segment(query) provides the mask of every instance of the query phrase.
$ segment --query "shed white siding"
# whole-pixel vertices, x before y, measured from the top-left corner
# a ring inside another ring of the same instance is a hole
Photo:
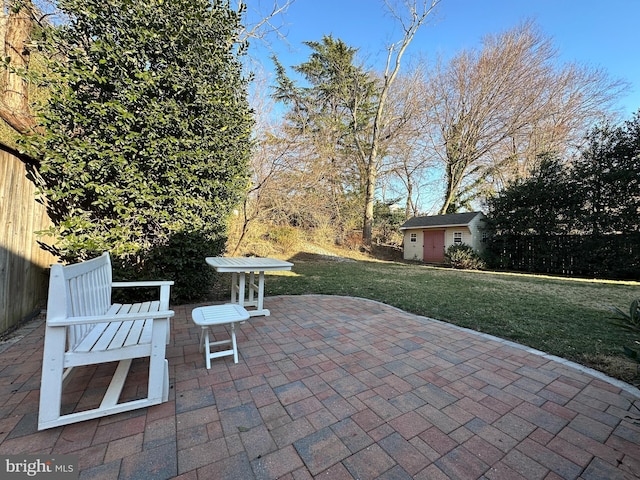
[[[404,238],[403,242],[404,246],[403,258],[407,260],[423,260],[424,237],[422,229],[412,229],[404,231]]]
[[[444,231],[444,250],[457,243],[465,244],[470,246],[479,253],[483,252],[485,245],[482,226],[484,215],[480,214],[475,216],[467,224],[453,225],[436,225],[422,226],[418,225],[403,228],[404,232],[403,241],[404,250],[403,255],[403,259],[422,261],[424,260],[424,230],[435,230]]]

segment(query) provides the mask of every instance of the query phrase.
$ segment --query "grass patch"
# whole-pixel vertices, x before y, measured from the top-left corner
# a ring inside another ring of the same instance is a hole
[[[300,254],[287,258],[295,264],[292,274],[270,275],[266,283],[266,296],[314,294],[343,295],[373,299],[419,315],[433,318],[514,341],[600,370],[616,378],[637,383],[637,368],[634,375],[628,373],[636,367],[624,362],[620,347],[630,344],[633,339],[626,333],[612,326],[607,319],[611,317],[609,306],[627,308],[632,299],[640,296],[640,283],[628,282],[577,281],[562,278],[453,270],[399,262],[366,260],[361,258],[339,261],[323,255]],[[221,279],[225,286],[220,298],[226,298],[227,279]]]

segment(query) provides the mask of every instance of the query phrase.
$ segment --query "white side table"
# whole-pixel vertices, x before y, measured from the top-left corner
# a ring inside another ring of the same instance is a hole
[[[207,370],[211,368],[211,359],[229,355],[233,355],[234,359],[234,363],[238,363],[238,356],[235,329],[235,323],[249,319],[249,314],[246,309],[236,304],[227,304],[223,305],[218,305],[199,307],[192,310],[192,318],[194,323],[202,328],[199,350],[204,352]],[[230,323],[230,339],[211,342],[209,336],[209,327],[215,325],[225,325]],[[211,352],[211,346],[223,345],[230,344],[231,348],[226,350]]]

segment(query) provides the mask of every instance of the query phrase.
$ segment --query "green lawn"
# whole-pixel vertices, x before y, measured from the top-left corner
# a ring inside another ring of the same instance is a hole
[[[612,376],[628,381],[635,381],[636,365],[623,361],[622,345],[630,345],[634,339],[610,324],[607,319],[611,316],[607,306],[618,306],[626,310],[633,299],[640,296],[640,283],[591,281],[535,276],[453,270],[406,263],[356,260],[346,261],[328,260],[324,257],[303,254],[290,259],[295,264],[292,272],[269,274],[266,284],[266,295],[298,294],[323,294],[352,296],[373,299],[415,313],[504,338],[599,369]]]

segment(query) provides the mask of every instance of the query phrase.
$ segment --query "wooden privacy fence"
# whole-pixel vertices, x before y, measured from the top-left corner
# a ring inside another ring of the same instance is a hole
[[[44,206],[34,200],[36,188],[27,176],[27,164],[15,154],[0,148],[0,335],[11,329],[39,311],[45,302],[46,296],[48,266],[56,261],[52,255],[39,247],[35,232],[49,227],[51,223]]]
[[[490,249],[493,255],[492,263],[499,268],[509,270],[609,279],[621,279],[640,280],[640,233],[628,233],[626,234],[589,235],[555,235],[551,236],[535,235],[499,235],[492,239]]]

